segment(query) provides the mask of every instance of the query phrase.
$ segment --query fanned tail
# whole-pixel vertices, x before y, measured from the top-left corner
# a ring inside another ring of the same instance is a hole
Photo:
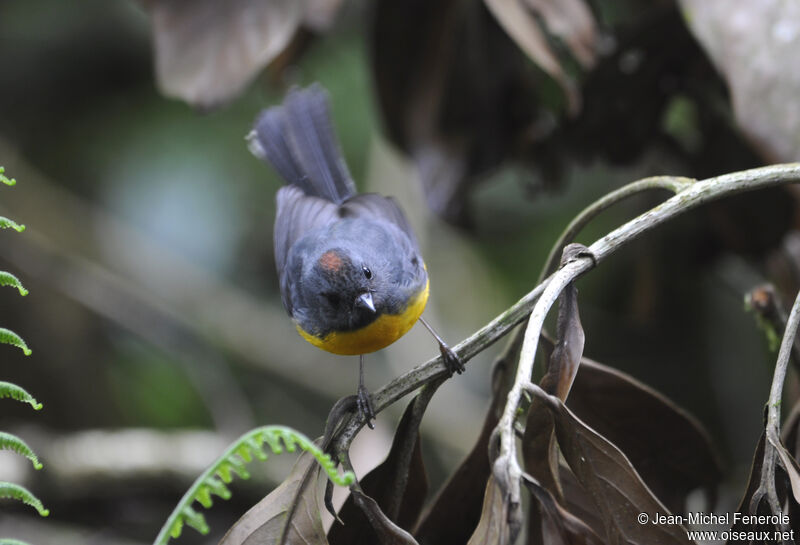
[[[306,194],[321,197],[336,203],[340,203],[356,194],[356,189],[340,151],[339,145],[330,120],[327,92],[317,83],[305,89],[295,88],[290,90],[282,105],[267,109],[257,117],[253,131],[248,136],[250,149],[256,156],[269,162],[288,184],[295,185],[302,189]]]

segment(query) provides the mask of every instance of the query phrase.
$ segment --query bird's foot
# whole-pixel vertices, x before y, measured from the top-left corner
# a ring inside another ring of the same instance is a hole
[[[456,353],[445,343],[440,343],[439,346],[443,361],[451,376],[455,373],[462,374],[465,370],[465,366]]]
[[[358,414],[365,420],[367,425],[370,429],[374,429],[374,425],[372,422],[376,417],[370,394],[366,387],[365,388],[362,383],[358,388],[357,395],[357,403],[356,403]]]

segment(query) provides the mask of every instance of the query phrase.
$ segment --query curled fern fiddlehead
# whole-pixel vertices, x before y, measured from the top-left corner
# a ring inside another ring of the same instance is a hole
[[[26,356],[31,355],[32,351],[28,348],[25,342],[14,332],[4,328],[0,328],[0,343],[9,344],[17,347],[21,349]]]
[[[40,403],[24,389],[14,384],[8,382],[0,381],[0,398],[10,398],[22,402],[30,404],[34,410],[41,410],[44,406]]]
[[[31,506],[36,509],[41,516],[46,517],[49,515],[49,510],[44,507],[41,501],[28,490],[22,486],[7,482],[0,482],[0,498],[9,498],[21,501],[26,504]]]
[[[22,502],[35,508],[41,516],[48,516],[49,512],[38,498],[25,488],[16,484],[5,482],[0,482],[0,498],[11,498]],[[33,451],[24,441],[12,434],[0,432],[0,449],[13,451],[29,459],[36,470],[41,469],[42,465]],[[28,403],[37,411],[43,407],[24,389],[11,383],[0,381],[0,398],[9,398]],[[21,337],[8,329],[0,328],[0,344],[8,344],[20,348],[26,356],[30,355],[31,351]],[[12,274],[4,271],[0,271],[0,287],[5,286],[15,287],[23,297],[29,292],[24,288],[18,278]],[[19,232],[23,231],[26,227],[4,217],[0,217],[0,228],[11,228]],[[7,178],[4,174],[4,168],[0,166],[0,183],[10,186],[16,185],[16,180]],[[28,545],[22,541],[7,538],[0,538],[0,545]]]
[[[208,533],[209,529],[203,515],[191,507],[195,501],[207,509],[212,506],[214,494],[224,500],[231,498],[231,493],[227,485],[232,481],[234,474],[246,480],[250,476],[245,466],[255,458],[262,461],[269,457],[263,446],[268,445],[274,454],[279,454],[285,451],[294,452],[297,447],[311,454],[317,461],[332,481],[340,486],[348,486],[354,482],[355,476],[350,472],[346,472],[339,476],[337,469],[337,464],[308,438],[302,434],[290,428],[282,426],[265,426],[253,430],[245,434],[235,441],[216,462],[197,478],[181,499],[165,523],[153,545],[166,545],[170,539],[180,537],[184,524],[194,528],[202,534]]]
[[[18,232],[21,232],[25,230],[25,225],[19,224],[8,218],[0,216],[0,228],[4,229],[11,228]]]
[[[12,178],[12,179],[7,178],[4,174],[5,170],[4,167],[0,166],[0,182],[4,183],[5,185],[12,186],[16,184],[16,180]]]
[[[10,273],[4,271],[0,271],[0,286],[9,286],[17,288],[20,294],[20,295],[24,296],[28,294],[28,292],[23,286],[17,277]]]
[[[40,470],[42,466],[33,450],[22,440],[18,437],[12,434],[0,431],[0,449],[13,451],[31,461],[35,469]]]

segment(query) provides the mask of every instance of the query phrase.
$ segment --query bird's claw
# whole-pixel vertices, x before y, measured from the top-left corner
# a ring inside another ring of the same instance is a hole
[[[357,410],[359,415],[365,420],[367,425],[370,429],[374,429],[374,425],[372,421],[376,418],[370,392],[362,385],[360,385],[357,392]]]
[[[455,373],[461,374],[465,371],[465,367],[463,363],[455,352],[445,344],[441,343],[440,346],[440,352],[445,366],[451,375]]]

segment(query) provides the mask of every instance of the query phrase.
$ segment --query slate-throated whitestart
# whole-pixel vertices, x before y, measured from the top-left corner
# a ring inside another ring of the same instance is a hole
[[[363,377],[363,355],[383,348],[400,338],[420,319],[437,340],[446,365],[451,372],[462,372],[464,367],[457,357],[421,317],[429,295],[429,280],[416,238],[405,216],[394,199],[376,194],[358,194],[343,158],[330,120],[327,93],[319,84],[304,89],[292,88],[282,104],[263,111],[257,118],[248,139],[250,149],[257,157],[267,160],[288,184],[277,192],[277,212],[274,231],[274,250],[283,304],[301,336],[319,348],[337,354],[360,356],[357,406],[371,428],[374,411]]]

